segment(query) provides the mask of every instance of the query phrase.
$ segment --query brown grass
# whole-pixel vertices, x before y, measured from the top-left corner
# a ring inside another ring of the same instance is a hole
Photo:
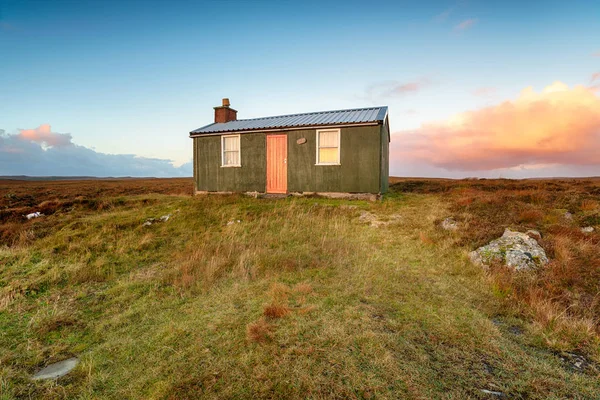
[[[264,319],[262,318],[247,325],[246,330],[246,335],[248,340],[252,342],[260,343],[264,343],[272,340],[273,336],[273,326]]]
[[[592,211],[596,210],[600,208],[600,204],[599,202],[594,200],[587,199],[582,201],[580,208],[583,211]]]
[[[421,241],[422,242],[427,245],[431,245],[435,243],[434,242],[428,235],[423,232],[419,232],[419,237]]]
[[[268,304],[263,308],[263,313],[266,317],[274,319],[281,318],[287,316],[291,312],[290,308],[286,305],[282,304]]]
[[[75,211],[88,211],[92,212],[105,211],[124,206],[131,205],[130,196],[149,194],[191,195],[193,186],[191,178],[174,178],[170,179],[118,179],[84,180],[36,181],[0,180],[0,245],[19,246],[32,242],[31,227],[43,227],[46,223],[43,218],[26,220],[24,216],[34,212],[40,212],[46,216],[58,213],[67,213]]]
[[[532,210],[525,210],[520,213],[518,219],[519,222],[524,223],[534,223],[538,222],[543,219],[544,214],[540,211],[535,209],[530,209]]]
[[[559,349],[585,349],[600,333],[600,237],[598,231],[600,220],[596,213],[600,191],[600,180],[527,180],[523,181],[507,180],[410,180],[406,179],[391,186],[394,191],[426,193],[443,193],[449,204],[451,214],[465,222],[464,228],[459,230],[455,244],[463,246],[470,251],[500,236],[506,227],[522,231],[533,228],[540,231],[543,238],[539,241],[551,260],[550,264],[540,270],[525,274],[511,271],[505,268],[491,268],[490,279],[497,295],[505,299],[507,308],[531,318],[540,333],[549,345]],[[591,234],[581,233],[580,226],[596,225],[596,231]],[[430,243],[422,232],[418,235],[424,243]],[[567,211],[572,214],[571,220],[564,215]]]
[[[28,195],[53,214],[29,222],[19,216],[0,225],[23,232],[0,246],[0,390],[3,398],[318,398],[480,398],[482,388],[504,392],[506,398],[596,398],[598,391],[598,282],[599,233],[585,234],[579,230],[586,223],[597,227],[598,210],[589,205],[599,197],[598,182],[572,181],[401,181],[383,201],[374,203],[312,198],[254,199],[241,196],[118,195],[97,197],[74,190],[70,199],[41,186],[20,200],[13,194],[7,201],[26,201]],[[501,235],[505,227],[521,230],[536,229],[552,262],[541,270],[518,274],[496,265],[487,272],[468,264],[464,253]],[[55,382],[31,382],[31,373],[42,366],[76,355],[83,361],[73,372]],[[583,355],[589,366],[577,371],[560,358],[562,350]],[[382,222],[401,214],[401,223],[373,226],[359,222],[363,208]],[[460,222],[460,229],[449,234],[438,223],[450,215]],[[143,227],[144,220],[172,213],[169,222]],[[532,209],[542,213],[542,219],[520,220],[519,215]],[[129,182],[111,183],[126,188]]]

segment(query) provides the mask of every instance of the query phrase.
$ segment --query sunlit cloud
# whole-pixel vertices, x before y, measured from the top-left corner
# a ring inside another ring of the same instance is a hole
[[[472,18],[462,21],[453,28],[457,31],[463,31],[468,29],[475,25],[478,21],[478,19],[476,18]]]
[[[141,157],[131,154],[111,154],[101,153],[89,148],[73,143],[71,134],[53,132],[49,124],[45,124],[33,129],[21,129],[15,134],[9,134],[0,128],[0,175],[62,176],[99,176],[103,177],[112,176],[164,177],[173,176],[191,176],[191,162],[178,167],[174,166],[171,160]]]
[[[600,80],[600,72],[597,72],[593,74],[592,75],[590,82],[592,83],[596,81],[596,80]]]
[[[49,147],[58,147],[72,145],[72,138],[71,134],[57,133],[51,131],[51,126],[48,124],[44,124],[34,129],[21,129],[18,135],[19,139],[31,141]]]
[[[486,171],[505,168],[525,167],[534,165],[577,166],[600,167],[600,98],[589,88],[582,86],[569,87],[562,82],[555,82],[539,93],[528,87],[523,90],[517,99],[477,110],[457,114],[445,121],[426,123],[414,131],[398,132],[392,136],[391,163],[410,163],[457,171]]]

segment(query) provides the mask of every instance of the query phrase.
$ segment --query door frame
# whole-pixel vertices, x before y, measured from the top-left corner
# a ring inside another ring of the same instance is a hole
[[[265,147],[266,151],[266,178],[265,193],[278,194],[286,194],[288,191],[288,165],[287,161],[288,157],[288,134],[267,134],[266,137]],[[274,191],[269,189],[269,137],[284,139],[285,147],[285,154],[283,162],[284,164],[285,188],[283,191],[279,190]]]

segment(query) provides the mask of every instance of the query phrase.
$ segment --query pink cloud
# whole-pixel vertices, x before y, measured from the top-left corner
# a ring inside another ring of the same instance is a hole
[[[592,54],[593,57],[600,57],[600,51],[597,52]]]
[[[49,147],[62,147],[72,145],[72,138],[71,134],[65,134],[52,132],[50,124],[44,124],[34,129],[20,129],[17,138],[21,140],[24,140],[42,144]]]
[[[600,79],[600,72],[597,72],[593,74],[592,75],[590,82],[593,82],[597,80],[598,79]]]
[[[430,79],[426,78],[422,78],[406,82],[392,81],[386,81],[373,84],[368,87],[366,91],[367,92],[366,97],[372,99],[396,97],[411,94],[415,94],[432,84]]]
[[[570,88],[561,82],[556,82],[537,94],[531,87],[525,88],[517,99],[481,109],[458,114],[445,121],[426,123],[414,131],[396,133],[392,139],[391,160],[397,163],[414,163],[452,170],[482,171],[539,164],[593,166],[600,166],[600,99],[591,89],[581,86]]]
[[[399,94],[401,95],[407,93],[416,92],[420,90],[424,87],[428,85],[428,82],[424,81],[418,82],[412,82],[402,83],[395,86],[390,89],[390,94]]]
[[[457,31],[463,31],[468,29],[475,25],[478,21],[478,19],[476,18],[472,18],[462,21],[453,28]]]

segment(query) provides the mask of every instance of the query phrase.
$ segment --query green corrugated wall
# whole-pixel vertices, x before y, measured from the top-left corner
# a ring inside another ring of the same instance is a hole
[[[316,129],[277,132],[288,136],[288,192],[336,192],[359,193],[384,193],[387,189],[388,172],[387,133],[382,125],[341,128],[341,166],[316,166]],[[251,191],[264,192],[266,185],[266,133],[241,133],[241,167],[221,167],[221,136],[194,137],[194,179],[197,191],[221,191],[244,192]],[[306,138],[306,143],[298,144],[297,139]]]

